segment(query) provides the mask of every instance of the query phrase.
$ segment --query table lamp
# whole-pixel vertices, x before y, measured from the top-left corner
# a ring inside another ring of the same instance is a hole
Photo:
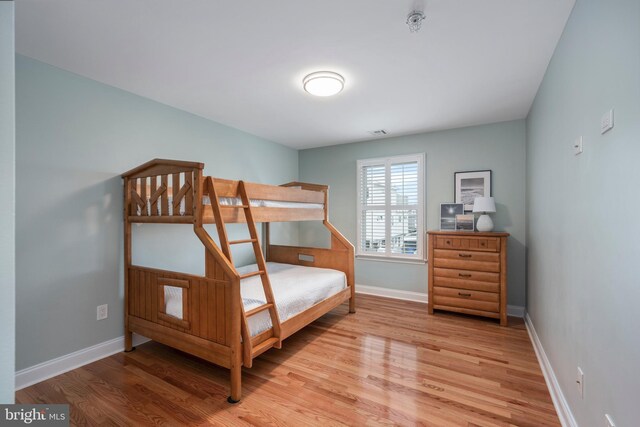
[[[478,197],[474,199],[473,213],[482,213],[482,215],[478,218],[476,226],[477,230],[481,232],[487,232],[492,231],[494,226],[491,217],[487,214],[496,212],[495,202],[493,197]]]

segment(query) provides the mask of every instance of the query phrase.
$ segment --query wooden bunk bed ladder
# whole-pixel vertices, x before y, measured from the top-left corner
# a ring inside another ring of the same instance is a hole
[[[248,368],[252,367],[252,360],[265,351],[273,347],[278,348],[282,347],[281,326],[274,298],[264,256],[261,248],[248,194],[243,180],[238,182],[238,196],[241,200],[242,205],[221,205],[215,187],[212,177],[207,177],[205,186],[211,200],[211,204],[222,251],[232,265],[233,263],[232,255],[230,246],[234,244],[252,244],[258,270],[241,276],[240,280],[260,275],[266,301],[267,302],[246,312],[242,306],[242,316],[243,364]],[[232,241],[229,240],[222,214],[222,208],[229,209],[243,209],[250,238]],[[257,342],[251,339],[247,319],[265,310],[269,311],[272,325],[271,333],[264,341]]]

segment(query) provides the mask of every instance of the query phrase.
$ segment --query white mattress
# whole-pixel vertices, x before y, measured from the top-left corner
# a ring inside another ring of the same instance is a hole
[[[280,320],[283,322],[316,304],[336,294],[347,287],[346,277],[343,272],[330,269],[301,266],[269,262],[267,268]],[[241,294],[245,312],[266,303],[260,276],[254,276],[241,280]],[[254,336],[272,327],[268,309],[252,316],[247,320],[251,336]],[[165,290],[165,313],[182,319],[182,312],[181,293],[170,293]],[[258,270],[256,263],[243,267],[236,268],[240,275]]]
[[[250,199],[250,203],[252,207],[290,208],[315,209],[323,209],[324,205],[320,203],[314,203],[292,202],[255,199]],[[219,199],[221,205],[242,205],[242,202],[240,198],[232,198],[224,197]],[[168,196],[168,207],[169,215],[173,215],[173,200],[172,196]],[[150,198],[147,198],[145,216],[149,215],[151,211],[151,205]],[[183,197],[180,206],[180,215],[185,215],[185,201]],[[208,196],[203,196],[203,204],[210,206],[211,202]],[[157,203],[157,214],[162,216],[162,210],[161,203]],[[143,215],[142,208],[138,207],[137,214],[139,216]]]

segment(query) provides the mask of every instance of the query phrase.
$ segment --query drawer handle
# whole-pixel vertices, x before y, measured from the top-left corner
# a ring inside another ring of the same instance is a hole
[[[447,240],[449,241],[446,241],[446,244],[451,244],[451,241]]]
[[[467,278],[471,277],[471,274],[465,274],[459,273],[459,277]]]
[[[464,258],[470,258],[473,256],[470,254],[465,254],[459,253],[459,255],[458,253],[459,257]]]
[[[458,295],[464,297],[471,297],[471,294],[470,293],[466,293],[458,292]]]

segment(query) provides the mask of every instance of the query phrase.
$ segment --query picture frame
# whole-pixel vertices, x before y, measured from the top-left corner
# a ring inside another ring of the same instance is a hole
[[[457,203],[440,203],[440,230],[445,231],[454,231],[456,228],[456,215],[464,214],[464,205]]]
[[[454,172],[454,201],[458,204],[463,204],[464,208],[464,212],[469,212],[473,211],[473,202],[476,197],[491,197],[491,186],[492,170],[479,170],[477,171]]]
[[[471,231],[471,232],[475,230],[475,215],[471,214],[457,214],[455,218],[456,222],[455,227],[456,231]]]

